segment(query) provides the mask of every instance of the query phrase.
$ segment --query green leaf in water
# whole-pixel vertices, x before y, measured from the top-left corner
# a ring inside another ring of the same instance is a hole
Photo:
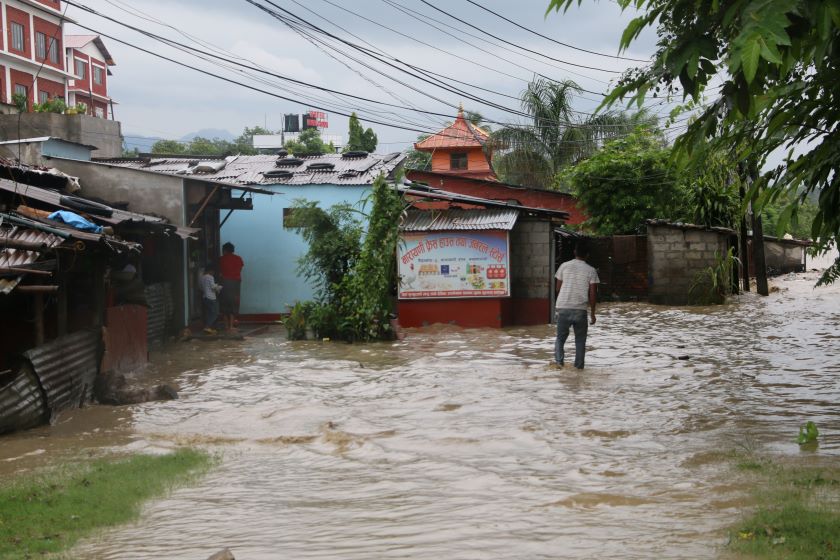
[[[811,443],[816,441],[818,437],[819,433],[818,429],[813,421],[808,421],[805,425],[800,427],[799,431],[799,435],[797,440],[800,445]]]

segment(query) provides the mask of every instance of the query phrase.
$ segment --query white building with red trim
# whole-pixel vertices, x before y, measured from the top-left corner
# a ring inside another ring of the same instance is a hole
[[[61,0],[0,0],[0,25],[4,31],[0,36],[0,103],[12,104],[14,94],[25,95],[30,109],[34,103],[42,103],[53,97],[63,98],[70,106],[80,102],[87,104],[89,115],[110,118],[112,102],[107,91],[107,77],[114,62],[100,37],[95,35],[64,35],[64,22],[69,21],[62,13]]]
[[[67,101],[68,105],[85,104],[88,109],[87,114],[102,118],[113,118],[113,101],[108,94],[108,76],[112,75],[110,69],[115,63],[100,36],[96,35],[65,35],[65,45],[67,53],[67,64],[74,76],[68,80],[68,94]]]

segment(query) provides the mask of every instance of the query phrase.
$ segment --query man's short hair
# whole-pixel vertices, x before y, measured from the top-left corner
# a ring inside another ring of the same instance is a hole
[[[225,242],[227,243],[223,244],[222,248],[224,252],[229,252],[233,253],[235,250],[235,246],[230,242]]]
[[[590,249],[588,241],[582,239],[578,239],[575,245],[574,252],[576,257],[584,258],[588,257],[590,253]]]

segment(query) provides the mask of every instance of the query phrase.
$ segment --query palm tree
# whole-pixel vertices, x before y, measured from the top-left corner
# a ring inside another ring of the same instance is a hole
[[[529,83],[522,95],[521,104],[523,111],[530,115],[531,123],[507,126],[492,133],[492,144],[495,152],[494,169],[502,181],[528,186],[550,187],[555,177],[564,167],[572,165],[594,153],[606,140],[626,134],[641,125],[656,126],[656,117],[643,110],[633,114],[611,111],[581,117],[571,108],[574,96],[581,93],[581,88],[574,82],[569,80],[557,82],[540,78]]]

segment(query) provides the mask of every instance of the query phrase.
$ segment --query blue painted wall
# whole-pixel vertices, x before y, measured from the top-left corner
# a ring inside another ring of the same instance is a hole
[[[320,207],[326,209],[338,203],[349,203],[361,207],[361,202],[370,192],[370,185],[339,186],[335,185],[269,186],[264,188],[277,192],[274,196],[254,194],[252,211],[235,211],[221,230],[222,242],[231,241],[246,264],[243,273],[240,313],[248,314],[286,313],[288,306],[297,301],[312,299],[314,295],[312,287],[305,278],[299,277],[297,273],[297,259],[308,251],[308,246],[297,231],[283,228],[283,209],[291,207],[295,199],[303,198],[312,201],[318,201]]]
[[[77,144],[51,138],[43,143],[42,148],[42,155],[77,160],[90,161],[91,157],[91,149]]]

